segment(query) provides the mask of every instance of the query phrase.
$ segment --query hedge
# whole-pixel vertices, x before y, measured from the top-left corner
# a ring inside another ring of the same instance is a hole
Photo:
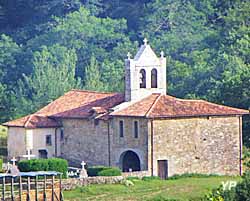
[[[49,159],[37,159],[27,160],[23,160],[18,163],[18,167],[20,171],[24,172],[37,171],[55,171],[63,173],[63,178],[67,178],[68,163],[66,160],[58,158],[51,158]]]
[[[121,174],[121,170],[117,168],[102,166],[95,166],[91,167],[88,167],[87,170],[88,176],[115,176],[120,176]]]
[[[121,174],[121,170],[118,168],[110,168],[108,169],[103,170],[99,172],[98,171],[98,176],[120,176]]]

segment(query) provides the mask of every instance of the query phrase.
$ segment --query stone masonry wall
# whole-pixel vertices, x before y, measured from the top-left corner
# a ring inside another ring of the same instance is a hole
[[[116,166],[121,168],[122,163],[121,158],[122,153],[123,153],[129,150],[135,152],[138,156],[140,160],[141,168],[141,170],[147,170],[148,168],[148,134],[148,123],[147,125],[148,120],[147,119],[137,118],[128,118],[124,117],[122,118],[114,118],[111,123],[111,166]],[[139,134],[138,138],[135,138],[134,135],[133,129],[134,121],[138,121],[139,125]],[[122,120],[124,125],[124,137],[120,137],[119,132],[119,121]]]
[[[168,177],[174,174],[193,173],[238,175],[240,171],[240,147],[241,117],[210,117],[208,118],[191,118],[179,119],[157,120],[153,120],[154,134],[154,145],[153,149],[154,175],[158,175],[157,160],[168,160]]]
[[[78,187],[86,186],[92,184],[112,184],[119,183],[125,178],[122,176],[114,176],[112,177],[90,177],[81,179],[77,178],[73,178],[67,179],[62,180],[62,189],[65,190],[72,190]]]
[[[87,120],[67,119],[63,119],[64,133],[64,140],[61,146],[62,157],[68,160],[71,165],[80,165],[81,161],[85,161],[89,166],[96,165],[103,165],[108,166],[108,124],[100,120],[98,125],[94,124],[94,120]]]

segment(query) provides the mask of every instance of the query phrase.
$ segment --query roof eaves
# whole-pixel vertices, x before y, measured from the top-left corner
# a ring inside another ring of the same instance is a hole
[[[189,115],[168,115],[162,116],[164,115],[160,116],[149,117],[147,118],[154,119],[165,119],[180,118],[185,118],[200,117],[218,117],[233,116],[242,116],[246,114],[239,114],[233,113],[235,114],[205,114]]]

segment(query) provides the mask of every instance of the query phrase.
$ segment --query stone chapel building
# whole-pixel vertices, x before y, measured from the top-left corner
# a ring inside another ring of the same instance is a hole
[[[242,153],[242,116],[250,113],[245,110],[214,104],[203,100],[187,100],[176,98],[167,94],[166,67],[166,59],[162,53],[158,58],[146,40],[133,59],[129,53],[125,63],[125,94],[115,93],[105,93],[81,90],[71,90],[35,113],[16,120],[5,123],[8,128],[8,150],[9,158],[15,157],[20,159],[34,157],[40,158],[55,157],[61,157],[66,159],[72,164],[79,164],[83,159],[89,165],[119,166],[124,172],[133,171],[142,171],[148,175],[158,175],[164,178],[175,174],[194,173],[239,175],[242,171],[241,157]]]

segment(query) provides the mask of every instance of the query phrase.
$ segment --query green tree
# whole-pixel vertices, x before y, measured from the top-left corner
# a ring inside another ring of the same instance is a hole
[[[49,103],[55,99],[62,95],[66,92],[74,88],[80,88],[80,82],[75,77],[75,70],[76,66],[77,56],[74,50],[68,50],[67,48],[57,45],[49,47],[43,47],[40,52],[35,52],[33,62],[34,68],[34,72],[31,76],[23,75],[23,79],[19,81],[19,87],[16,93],[16,100],[17,116],[21,116],[25,114],[33,112]]]
[[[95,57],[93,56],[92,55],[90,62],[90,63],[85,69],[85,77],[84,84],[85,82],[84,88],[89,90],[102,91],[104,88],[103,83],[101,81],[101,76],[99,70],[99,66],[97,61]]]

